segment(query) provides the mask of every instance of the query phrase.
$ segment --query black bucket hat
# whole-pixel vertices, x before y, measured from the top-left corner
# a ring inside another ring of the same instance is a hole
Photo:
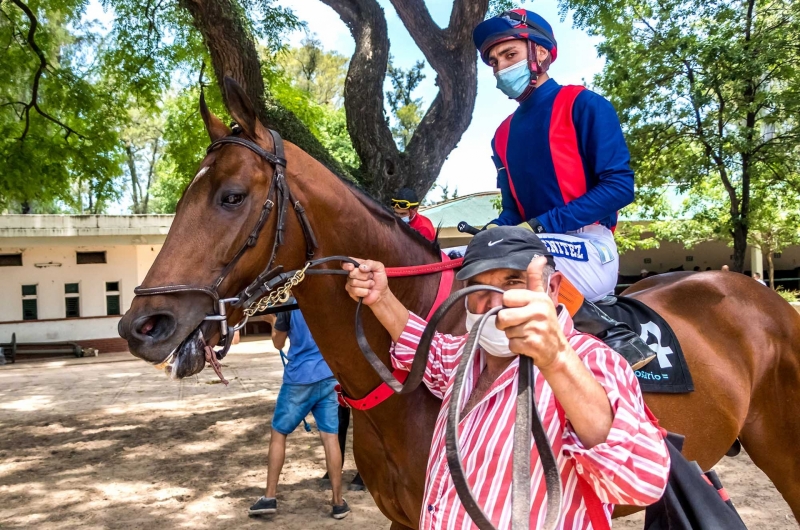
[[[514,226],[502,226],[480,232],[473,238],[467,247],[462,268],[456,275],[457,280],[467,280],[477,275],[490,270],[501,269],[526,270],[531,261],[538,256],[545,256],[549,265],[555,268],[554,258],[540,238],[530,230]]]

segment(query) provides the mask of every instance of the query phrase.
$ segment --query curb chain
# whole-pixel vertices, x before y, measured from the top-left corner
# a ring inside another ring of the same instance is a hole
[[[262,298],[257,302],[248,308],[244,310],[245,315],[248,319],[258,312],[262,311],[273,306],[286,303],[292,295],[291,290],[304,280],[306,270],[309,265],[308,261],[303,269],[296,271],[292,277],[287,280],[285,284],[265,297]]]

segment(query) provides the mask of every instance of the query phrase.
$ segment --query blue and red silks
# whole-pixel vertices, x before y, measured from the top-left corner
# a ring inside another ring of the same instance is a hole
[[[617,211],[633,201],[634,187],[633,173],[629,165],[630,157],[615,110],[607,100],[581,86],[561,86],[551,79],[537,88],[529,98],[521,103],[519,108],[500,125],[493,140],[494,161],[498,169],[497,185],[501,189],[503,210],[493,224],[512,225],[535,218],[551,233],[566,233],[594,223],[599,223],[613,230],[617,221]]]

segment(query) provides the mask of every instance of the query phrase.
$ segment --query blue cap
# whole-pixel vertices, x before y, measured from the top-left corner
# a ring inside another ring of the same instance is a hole
[[[534,12],[522,9],[515,9],[481,22],[473,32],[473,41],[480,54],[483,61],[489,65],[488,53],[492,46],[500,42],[516,39],[526,39],[532,41],[548,50],[551,54],[553,62],[557,58],[557,45],[552,28],[544,18]]]

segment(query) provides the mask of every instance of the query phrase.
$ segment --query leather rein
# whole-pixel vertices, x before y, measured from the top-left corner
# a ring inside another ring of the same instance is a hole
[[[312,228],[301,204],[294,197],[285,178],[286,163],[282,139],[276,131],[269,130],[274,143],[274,153],[268,152],[250,140],[236,136],[226,136],[215,141],[207,148],[207,154],[224,145],[237,145],[248,149],[274,167],[274,174],[258,220],[244,243],[210,286],[186,285],[166,285],[154,287],[136,287],[133,292],[138,296],[146,296],[188,293],[202,293],[213,299],[214,314],[205,316],[204,321],[219,322],[221,349],[214,351],[215,357],[211,362],[221,360],[229,351],[235,331],[243,328],[249,317],[261,310],[288,301],[292,287],[303,281],[306,275],[349,275],[347,271],[340,269],[315,269],[320,265],[332,262],[346,262],[358,266],[358,262],[346,256],[332,256],[312,260],[318,245]],[[561,496],[561,483],[556,460],[534,403],[533,362],[529,357],[519,355],[516,425],[524,428],[515,429],[513,449],[512,498],[512,530],[527,530],[530,522],[530,448],[532,435],[542,461],[547,491],[547,512],[543,528],[550,530],[555,528],[560,518]],[[503,308],[497,307],[485,314],[471,329],[457,370],[448,410],[446,437],[446,456],[457,493],[467,513],[480,530],[497,530],[477,502],[468,484],[462,463],[458,438],[464,377],[472,363],[478,348],[478,339],[488,319]],[[403,383],[398,381],[369,345],[363,330],[361,315],[362,299],[358,302],[355,318],[355,331],[358,344],[366,360],[389,388],[397,394],[408,394],[416,390],[423,381],[429,350],[438,324],[451,308],[470,294],[480,291],[503,292],[494,286],[474,285],[451,294],[432,315],[423,333],[408,375]],[[244,253],[255,245],[268,218],[277,205],[276,233],[271,256],[266,267],[258,277],[234,297],[222,298],[218,290]],[[289,202],[293,206],[303,231],[306,244],[306,264],[302,270],[284,272],[282,265],[273,267],[278,249],[283,244]],[[426,266],[397,268],[391,277],[442,272],[442,263]],[[227,305],[244,308],[244,316],[236,325],[228,326]]]

